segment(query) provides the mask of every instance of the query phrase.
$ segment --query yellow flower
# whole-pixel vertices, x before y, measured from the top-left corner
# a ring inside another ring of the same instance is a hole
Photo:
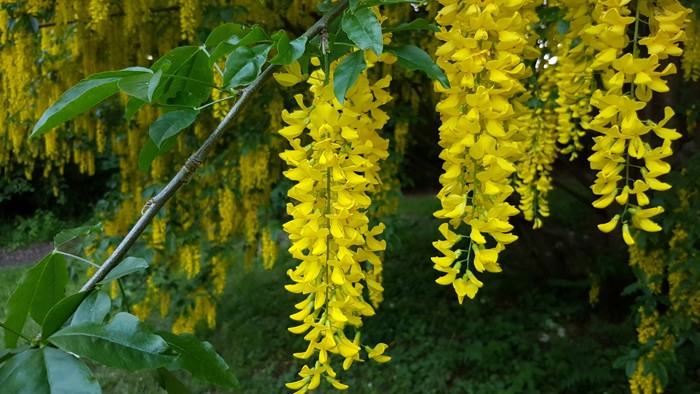
[[[380,363],[387,362],[392,358],[383,354],[388,347],[389,346],[383,343],[379,343],[373,348],[368,348],[368,357]]]
[[[314,368],[304,367],[299,374],[300,380],[287,384],[289,388],[303,392],[317,388],[322,375],[335,387],[342,389],[348,387],[337,381],[330,366],[332,355],[341,355],[345,360],[342,366],[347,370],[354,360],[359,360],[359,332],[351,343],[343,333],[346,327],[358,329],[362,324],[362,317],[374,315],[374,310],[363,295],[365,285],[369,287],[370,297],[381,289],[381,254],[386,248],[386,241],[379,239],[385,227],[382,223],[373,225],[368,216],[373,194],[382,183],[379,174],[382,160],[386,159],[389,142],[378,134],[389,118],[379,107],[391,99],[386,91],[391,77],[372,83],[364,72],[359,76],[355,85],[348,90],[344,104],[339,104],[329,79],[321,69],[312,72],[308,81],[313,97],[311,105],[305,105],[302,96],[295,97],[300,108],[291,112],[284,110],[281,118],[287,125],[278,132],[288,140],[291,148],[279,155],[290,167],[283,174],[293,182],[288,194],[290,201],[285,209],[292,218],[282,226],[289,236],[291,255],[300,261],[298,266],[286,272],[294,283],[284,287],[289,291],[305,295],[305,299],[295,305],[297,311],[289,317],[300,323],[288,330],[303,336],[309,342],[306,351],[293,354],[300,359],[318,358]],[[388,357],[382,355],[380,346],[372,355],[378,362],[388,361]],[[337,61],[329,66],[329,73],[334,73]]]
[[[282,73],[273,73],[274,79],[281,85],[287,87],[293,86],[300,82],[304,81],[306,79],[301,71],[301,67],[299,62],[295,62],[290,65],[283,67],[286,72]]]
[[[670,172],[670,165],[663,160],[672,154],[671,141],[681,137],[675,130],[664,127],[674,114],[672,108],[665,108],[663,118],[659,123],[639,118],[654,92],[662,93],[670,90],[663,78],[677,71],[673,63],[668,63],[661,69],[660,59],[680,55],[681,51],[677,45],[684,38],[682,29],[689,11],[675,0],[658,2],[639,2],[637,16],[632,16],[627,2],[617,2],[597,3],[594,13],[594,24],[585,30],[591,47],[597,52],[591,67],[600,71],[606,83],[592,94],[590,104],[600,111],[592,120],[582,123],[585,127],[602,135],[594,137],[593,153],[589,158],[591,169],[597,170],[596,179],[590,189],[599,197],[592,205],[600,209],[609,207],[614,202],[622,206],[622,213],[616,215],[613,220],[598,226],[601,231],[608,232],[615,228],[617,221],[622,220],[623,240],[629,245],[634,245],[634,239],[630,233],[630,226],[648,232],[660,231],[661,227],[649,219],[662,211],[660,207],[641,210],[637,208],[649,205],[649,197],[646,193],[650,190],[664,191],[670,188],[670,184],[660,181],[658,177]],[[651,34],[632,43],[633,49],[632,53],[621,54],[628,40],[627,27],[632,23],[640,23],[647,20]],[[652,147],[645,136],[652,132],[662,140],[660,146]],[[638,45],[646,46],[648,55],[644,57],[639,56]],[[637,178],[631,170],[634,166],[640,168]],[[633,205],[630,197],[636,198],[637,206]]]
[[[471,263],[479,271],[500,272],[496,257],[504,245],[516,241],[509,218],[520,212],[507,201],[514,190],[510,184],[512,175],[516,170],[515,162],[521,157],[521,148],[514,137],[517,131],[509,129],[508,124],[517,116],[516,109],[522,107],[520,93],[524,91],[523,82],[531,73],[522,63],[523,58],[537,56],[537,51],[526,38],[529,24],[537,20],[534,10],[535,2],[525,1],[510,5],[491,3],[480,5],[475,3],[459,6],[454,0],[441,0],[442,7],[436,19],[442,28],[435,36],[443,42],[436,52],[438,65],[444,70],[450,82],[450,87],[446,89],[436,84],[436,89],[445,95],[436,108],[441,115],[440,142],[444,173],[440,178],[442,188],[438,194],[442,208],[433,214],[438,218],[448,220],[440,228],[444,239],[433,244],[444,256],[433,258],[434,268],[444,274],[435,281],[443,285],[453,285],[460,304],[465,296],[473,297],[481,283],[467,270]],[[465,262],[458,260],[460,253],[453,250],[463,235],[468,235],[474,256],[469,253]],[[547,189],[546,179],[538,180],[542,193]],[[459,276],[463,265],[467,266],[466,277]],[[545,209],[536,212],[547,214]]]

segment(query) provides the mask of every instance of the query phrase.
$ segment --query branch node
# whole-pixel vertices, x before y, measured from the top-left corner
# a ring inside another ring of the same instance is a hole
[[[148,200],[144,206],[141,211],[141,215],[144,215],[147,210],[155,203],[155,199],[153,198],[152,198]]]
[[[191,177],[197,169],[201,163],[201,161],[193,156],[189,158],[188,158],[184,165],[186,172],[184,180],[186,182],[188,182]]]

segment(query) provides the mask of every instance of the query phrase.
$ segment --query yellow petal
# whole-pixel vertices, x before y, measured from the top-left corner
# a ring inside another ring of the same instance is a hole
[[[310,379],[307,377],[300,380],[294,382],[286,383],[285,386],[290,389],[294,390],[298,390],[305,386]]]
[[[591,204],[596,208],[600,209],[605,208],[610,205],[613,201],[616,194],[616,192],[614,192],[602,196]]]
[[[637,226],[643,230],[649,232],[657,232],[662,230],[662,227],[660,226],[656,223],[649,219],[644,218],[638,221]]]
[[[622,227],[622,233],[624,242],[629,246],[636,244],[633,238],[630,233],[628,224],[626,222]]]
[[[599,230],[605,233],[608,233],[614,230],[618,223],[620,217],[619,215],[615,215],[611,220],[605,223],[601,224],[597,226]]]

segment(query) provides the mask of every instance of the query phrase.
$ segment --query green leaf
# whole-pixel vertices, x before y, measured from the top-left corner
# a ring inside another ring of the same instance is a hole
[[[165,368],[157,368],[158,376],[159,386],[163,389],[169,394],[191,394],[191,392],[178,378]]]
[[[148,69],[140,67],[132,67],[121,70],[98,73],[90,76],[65,92],[42,115],[34,127],[29,136],[30,139],[41,135],[86,111],[113,95],[119,91],[118,82],[123,78],[152,73],[152,71]]]
[[[173,49],[157,60],[150,68],[153,71],[161,69],[165,72],[172,71],[172,74],[191,58],[194,54],[200,50],[200,48],[196,46],[184,46]]]
[[[71,317],[88,295],[88,292],[78,292],[62,299],[51,308],[46,316],[42,325],[42,338],[47,338],[60,329],[69,319]]]
[[[148,262],[143,258],[131,257],[126,257],[111,271],[107,274],[103,280],[98,283],[101,284],[106,284],[112,281],[120,278],[135,272],[138,272],[147,269],[149,266]]]
[[[91,79],[83,80],[73,87],[69,89],[50,107],[44,112],[34,127],[29,136],[30,139],[41,135],[86,111],[113,95],[117,93],[119,89],[117,85],[119,78],[107,78],[105,79]]]
[[[342,28],[350,39],[362,50],[370,49],[378,56],[382,55],[383,47],[383,41],[381,25],[377,17],[371,9],[367,8],[363,8],[353,13],[346,12],[343,16],[342,21]]]
[[[333,87],[335,95],[339,102],[343,104],[345,99],[345,95],[350,88],[356,81],[359,76],[366,68],[366,64],[364,58],[364,53],[361,51],[357,51],[352,53],[342,60],[335,70],[333,77]]]
[[[222,57],[230,53],[238,47],[245,46],[261,42],[271,41],[271,37],[266,34],[259,26],[254,26],[242,39],[235,35],[233,36],[225,42],[220,43],[211,54],[210,59],[210,64],[212,65]]]
[[[404,45],[402,46],[386,48],[397,56],[397,61],[399,65],[411,71],[421,70],[430,78],[439,81],[444,88],[449,88],[449,80],[443,71],[425,51],[413,45]]]
[[[69,279],[65,260],[61,254],[51,253],[23,274],[16,289],[8,299],[5,307],[6,315],[5,326],[17,332],[21,332],[25,326],[28,313],[39,325],[43,322],[49,310],[64,297],[65,287]],[[15,347],[19,337],[6,329],[4,340],[6,347]]]
[[[178,355],[177,361],[174,366],[189,371],[196,378],[210,383],[229,388],[238,388],[238,382],[231,372],[229,367],[226,363],[216,352],[211,344],[205,341],[201,341],[191,334],[183,334],[177,335],[167,332],[159,332],[159,334]]]
[[[354,45],[347,35],[344,31],[340,30],[337,35],[329,34],[330,50],[328,57],[328,61],[332,62],[347,54]]]
[[[133,76],[137,75],[148,74],[152,74],[153,72],[151,69],[142,67],[129,67],[121,70],[107,71],[98,73],[88,76],[85,80],[94,80],[112,78],[119,78],[119,79]]]
[[[119,89],[126,94],[144,101],[150,101],[148,96],[149,88],[149,84],[154,74],[141,74],[119,79],[118,85]]]
[[[94,225],[84,226],[76,228],[63,230],[57,234],[54,238],[54,248],[57,249],[65,244],[70,241],[79,237],[83,237],[88,235],[92,233],[102,233],[103,229],[102,223],[98,223]]]
[[[33,349],[31,348],[33,347],[28,344],[24,344],[17,347],[8,349],[4,349],[0,348],[0,364],[4,363],[6,360],[12,357],[17,354],[19,354],[28,350]]]
[[[42,349],[34,349],[23,352],[15,356],[0,367],[0,386],[5,393],[24,394],[87,394],[101,393],[100,385],[92,375],[88,367],[76,357],[57,349],[46,347]]]
[[[216,46],[223,42],[227,42],[229,40],[234,37],[242,37],[246,33],[247,29],[242,25],[234,23],[226,23],[216,27],[209,35],[205,42],[205,46],[210,47]]]
[[[193,109],[181,109],[165,113],[154,122],[153,122],[149,128],[148,134],[155,143],[158,148],[160,149],[164,141],[179,134],[183,130],[193,124],[199,112]]]
[[[148,83],[147,96],[147,100],[143,101],[152,102],[153,100],[154,94],[160,83],[163,74],[163,70],[159,69],[152,75]]]
[[[349,5],[348,9],[352,12],[356,12],[355,11],[358,7],[360,4],[360,0],[349,0]]]
[[[175,361],[174,357],[164,354],[168,348],[166,342],[160,337],[151,332],[139,319],[130,314],[122,312],[116,315],[112,321],[106,325],[89,322],[69,326],[62,329],[48,338],[49,342],[62,349],[93,360],[110,367],[132,371],[148,369],[154,369],[170,365]]]
[[[419,18],[407,23],[403,23],[394,27],[385,29],[384,32],[394,32],[410,30],[430,30],[434,32],[439,32],[440,30],[436,25],[432,24],[421,18]]]
[[[637,360],[630,360],[626,362],[625,367],[626,377],[631,378],[632,377],[637,367]]]
[[[111,299],[104,291],[93,291],[80,305],[75,312],[71,321],[71,325],[78,325],[84,323],[95,323],[102,324],[105,318],[111,309]]]
[[[170,104],[185,105],[195,107],[208,99],[211,93],[213,82],[213,75],[208,55],[202,48],[194,46],[187,46],[174,49],[165,55],[151,66],[152,70],[162,69],[164,73],[158,86],[152,94],[152,99],[162,104]]]
[[[165,154],[171,150],[175,145],[177,141],[177,135],[166,140],[162,143],[160,149],[156,144],[150,137],[144,146],[141,151],[139,157],[139,167],[141,171],[147,171],[150,167],[153,161],[156,158]]]
[[[125,111],[125,120],[130,121],[133,117],[141,108],[147,104],[147,102],[139,99],[135,97],[131,97],[127,103]]]
[[[271,64],[288,65],[298,60],[304,53],[308,37],[302,36],[290,42],[288,37],[285,32],[280,38],[277,43],[276,50],[277,48],[277,53],[270,61]]]
[[[259,76],[262,67],[267,59],[267,55],[271,47],[270,45],[264,44],[250,48],[243,46],[238,47],[228,56],[224,72],[223,81],[225,88],[230,89],[249,85]]]
[[[240,41],[236,44],[240,46],[245,46],[265,41],[270,41],[271,37],[267,34],[264,31],[261,27],[256,25],[251,29],[249,33],[244,36]]]

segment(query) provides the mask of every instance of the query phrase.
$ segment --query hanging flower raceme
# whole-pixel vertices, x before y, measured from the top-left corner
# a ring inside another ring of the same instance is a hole
[[[518,180],[516,182],[516,191],[521,197],[519,208],[523,213],[526,220],[533,222],[533,228],[540,228],[543,224],[542,220],[549,215],[548,192],[552,190],[551,181],[552,166],[558,155],[556,144],[557,140],[557,133],[556,122],[558,117],[553,108],[553,101],[549,98],[553,87],[552,78],[555,72],[555,65],[546,64],[539,72],[538,87],[535,94],[538,102],[537,108],[532,108],[519,118],[522,138],[520,144],[524,155],[517,165]]]
[[[598,3],[593,14],[596,23],[584,32],[597,38],[592,44],[597,52],[591,67],[602,73],[604,86],[593,93],[590,104],[600,111],[585,127],[602,134],[594,138],[593,154],[589,158],[591,168],[598,171],[595,182],[592,187],[593,193],[600,196],[593,204],[596,208],[603,209],[615,202],[622,207],[622,212],[616,215],[608,222],[598,226],[601,231],[610,232],[621,222],[623,239],[629,246],[635,243],[630,227],[649,232],[661,231],[661,227],[650,219],[663,212],[663,207],[642,208],[650,204],[648,193],[651,190],[662,191],[671,188],[669,184],[660,181],[658,177],[670,172],[670,166],[664,159],[672,154],[671,141],[681,137],[675,130],[664,127],[670,120],[674,113],[670,106],[665,108],[663,119],[657,123],[650,120],[643,120],[639,117],[652,97],[653,92],[666,93],[669,89],[663,77],[676,72],[675,64],[669,62],[663,69],[659,61],[670,56],[678,56],[682,51],[677,46],[684,36],[682,29],[689,11],[675,0],[651,3],[643,1],[636,2],[637,16],[631,16],[632,12],[628,6],[629,1],[606,3]],[[634,27],[633,53],[621,54],[628,42],[627,31],[631,24],[637,24],[648,21],[651,33],[648,37],[637,38],[638,27]],[[645,45],[648,57],[639,57],[639,45]],[[653,141],[659,139],[661,143],[653,147]],[[640,169],[636,174],[635,167]]]
[[[471,270],[499,272],[498,255],[506,245],[516,240],[508,219],[519,211],[505,200],[515,191],[510,184],[511,176],[516,169],[514,163],[522,153],[513,137],[519,133],[517,122],[512,122],[524,107],[518,102],[519,94],[525,90],[521,81],[531,75],[531,71],[523,64],[523,58],[537,56],[537,51],[529,46],[527,38],[528,26],[537,19],[531,11],[536,3],[528,1],[468,3],[451,0],[440,0],[443,7],[438,14],[437,21],[441,26],[441,31],[435,35],[444,42],[437,50],[438,63],[448,76],[451,88],[443,90],[444,98],[437,106],[442,122],[440,133],[441,158],[445,172],[440,178],[442,188],[438,195],[443,207],[434,216],[450,221],[439,226],[444,239],[433,243],[443,256],[433,258],[434,268],[444,274],[436,282],[443,285],[453,285],[461,303],[465,295],[472,299],[482,284]],[[468,249],[461,249],[457,244],[463,238],[469,238]]]
[[[687,37],[686,41],[684,43],[683,55],[681,59],[681,63],[683,71],[683,75],[685,80],[697,81],[700,77],[700,20],[697,13],[693,13],[691,22],[689,22],[685,30]]]
[[[300,324],[288,330],[303,336],[309,343],[306,351],[293,355],[304,360],[315,360],[301,370],[298,381],[286,385],[300,393],[319,387],[322,376],[337,389],[348,388],[337,380],[330,363],[331,353],[344,357],[344,370],[360,357],[360,327],[364,316],[374,315],[374,309],[365,298],[363,280],[369,285],[367,270],[363,265],[380,266],[379,254],[385,249],[385,241],[377,239],[384,229],[383,223],[371,227],[368,212],[371,202],[370,195],[381,182],[379,178],[380,162],[387,157],[388,142],[377,134],[389,118],[379,107],[392,99],[386,91],[391,79],[389,75],[374,83],[370,83],[365,70],[347,93],[344,104],[340,104],[334,94],[331,77],[337,63],[332,63],[328,77],[320,70],[313,72],[308,80],[313,97],[313,103],[307,108],[301,95],[295,97],[301,109],[291,112],[283,111],[283,120],[289,125],[279,131],[293,147],[280,155],[291,168],[283,174],[294,183],[287,194],[294,201],[287,204],[287,212],[293,218],[283,226],[292,244],[288,251],[301,263],[287,273],[294,283],[286,286],[286,290],[306,297],[295,306],[299,310],[290,317]],[[382,354],[387,345],[379,344],[376,348],[365,347],[369,357],[380,363],[390,358]],[[349,329],[355,332],[348,337]]]
[[[592,25],[592,12],[597,0],[560,0],[553,5],[564,7],[567,11],[563,19],[569,23],[569,29],[561,39],[560,43],[552,48],[552,55],[557,57],[555,74],[558,96],[555,100],[558,105],[554,110],[558,115],[556,126],[558,131],[558,141],[561,153],[570,155],[571,160],[575,159],[583,149],[581,139],[586,133],[581,126],[581,122],[588,122],[591,118],[590,96],[593,90],[594,74],[590,66],[595,54],[590,42],[594,37],[582,33]]]

